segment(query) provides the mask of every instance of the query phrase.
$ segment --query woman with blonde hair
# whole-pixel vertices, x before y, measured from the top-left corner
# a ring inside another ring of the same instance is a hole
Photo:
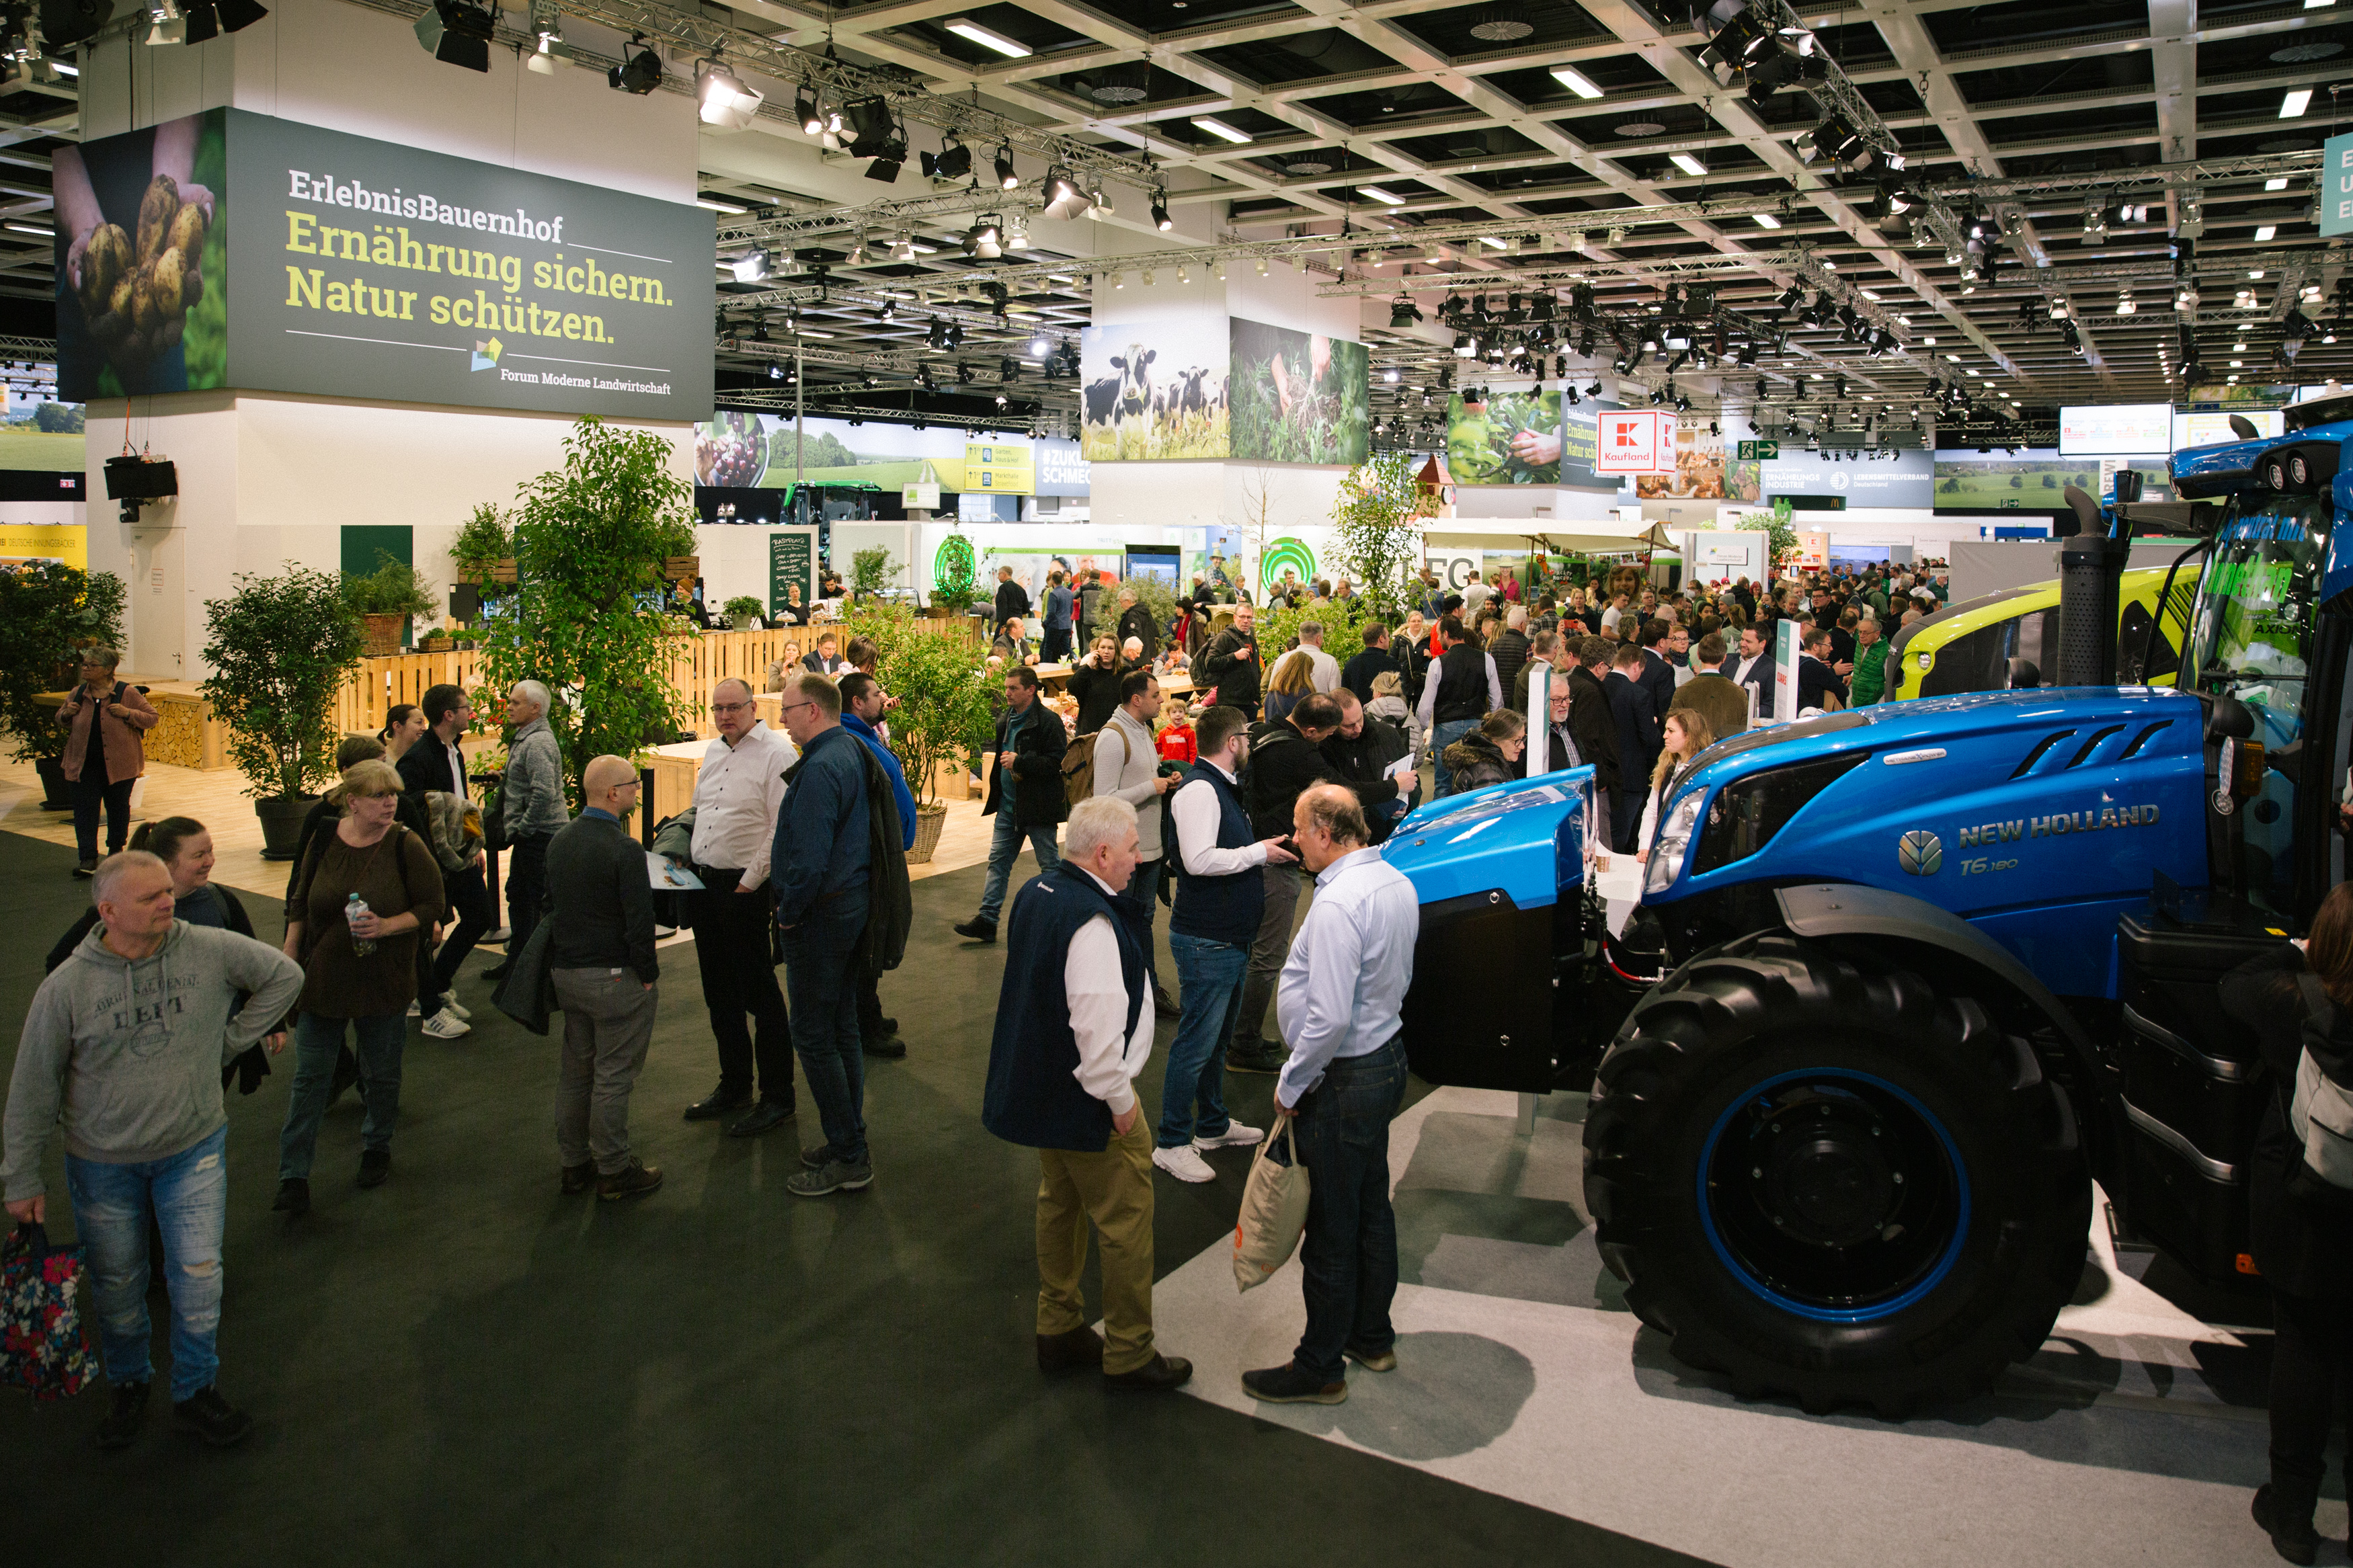
[[[1713,729],[1705,716],[1694,708],[1680,707],[1670,710],[1662,725],[1662,747],[1652,771],[1640,833],[1637,838],[1637,861],[1645,862],[1667,795],[1676,775],[1714,742]]]
[[[353,763],[338,785],[343,814],[331,831],[322,827],[298,867],[287,902],[284,952],[305,970],[305,986],[298,1000],[297,1063],[283,1131],[276,1210],[298,1215],[308,1211],[313,1151],[347,1027],[356,1035],[365,1113],[358,1185],[379,1186],[389,1175],[389,1142],[397,1112],[406,1007],[417,995],[417,946],[445,910],[442,874],[429,845],[394,819],[404,785],[396,770],[378,758]]]
[[[1304,648],[1295,648],[1281,658],[1275,665],[1263,701],[1263,716],[1269,723],[1284,719],[1308,696],[1314,694],[1314,665],[1310,654]]]

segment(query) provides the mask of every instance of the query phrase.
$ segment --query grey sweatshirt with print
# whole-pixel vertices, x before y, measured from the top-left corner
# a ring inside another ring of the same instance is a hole
[[[165,1159],[192,1147],[225,1123],[220,1068],[281,1021],[303,985],[302,971],[276,949],[231,931],[174,921],[156,952],[134,961],[106,948],[103,925],[96,927],[38,989],[27,1014],[0,1125],[0,1189],[10,1203],[45,1193],[42,1164],[52,1129],[62,1121],[67,1151],[79,1157],[111,1164]],[[243,1011],[230,1013],[237,991],[250,994]]]

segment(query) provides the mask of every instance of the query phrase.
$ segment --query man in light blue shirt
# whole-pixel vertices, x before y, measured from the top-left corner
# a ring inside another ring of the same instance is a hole
[[[1306,1329],[1288,1364],[1243,1373],[1245,1390],[1264,1402],[1337,1404],[1346,1399],[1345,1360],[1379,1373],[1397,1366],[1390,1309],[1398,1283],[1396,1224],[1389,1195],[1387,1129],[1401,1106],[1407,1067],[1400,1032],[1402,1004],[1410,984],[1419,921],[1419,903],[1409,881],[1379,856],[1354,792],[1324,783],[1302,792],[1293,808],[1293,836],[1303,863],[1316,879],[1314,900],[1279,978],[1278,1013],[1291,1054],[1278,1081],[1278,1110],[1295,1118],[1298,1155],[1314,1176],[1303,1244]]]

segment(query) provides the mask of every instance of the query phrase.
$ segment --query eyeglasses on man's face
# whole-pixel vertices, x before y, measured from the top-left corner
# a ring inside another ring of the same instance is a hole
[[[710,706],[712,713],[722,715],[751,709],[755,705],[752,700],[731,703],[714,702]]]

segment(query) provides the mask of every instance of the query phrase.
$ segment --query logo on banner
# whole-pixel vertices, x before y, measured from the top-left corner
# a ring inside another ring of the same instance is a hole
[[[496,367],[502,351],[502,342],[494,336],[486,342],[478,340],[474,342],[470,364],[470,371],[480,372]]]

